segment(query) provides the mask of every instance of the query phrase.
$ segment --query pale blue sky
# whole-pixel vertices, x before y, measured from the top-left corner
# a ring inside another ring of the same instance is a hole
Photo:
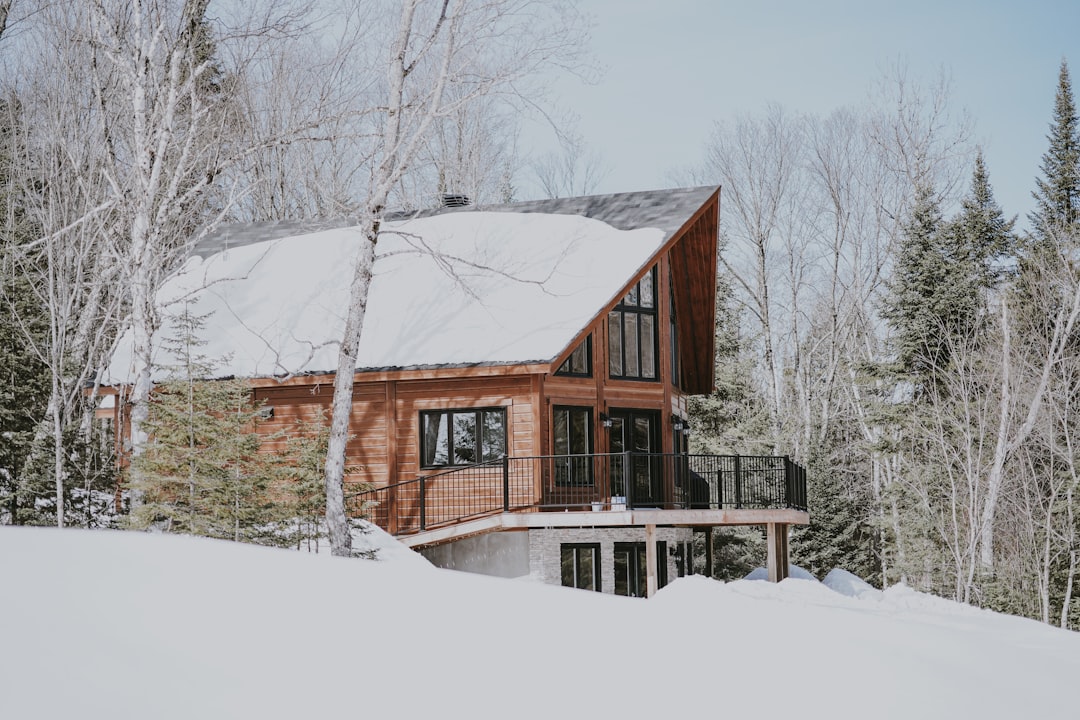
[[[865,102],[886,67],[902,60],[912,78],[929,84],[942,68],[951,75],[953,106],[967,111],[974,122],[974,136],[983,146],[997,197],[1007,214],[1020,214],[1022,225],[1032,206],[1030,195],[1046,141],[1059,64],[1066,57],[1077,90],[1080,79],[1080,0],[957,0],[906,0],[894,2],[831,0],[796,0],[695,2],[691,0],[581,0],[580,7],[594,18],[592,50],[606,71],[595,86],[569,81],[558,84],[556,96],[561,105],[579,115],[578,129],[591,147],[600,152],[611,170],[597,191],[612,192],[669,186],[671,170],[695,163],[715,121],[762,111],[768,103],[777,103],[792,111],[825,114],[836,108]],[[526,133],[525,146],[535,141]]]

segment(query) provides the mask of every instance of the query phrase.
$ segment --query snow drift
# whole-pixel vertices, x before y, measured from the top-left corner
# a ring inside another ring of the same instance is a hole
[[[386,554],[387,561],[350,560],[176,536],[0,527],[0,715],[12,718],[119,718],[476,717],[611,717],[962,718],[1069,717],[1075,714],[1074,680],[1080,672],[1080,636],[1029,621],[964,607],[900,588],[869,599],[837,593],[821,583],[790,579],[778,584],[747,581],[724,584],[699,577],[679,579],[648,601],[438,570],[407,555]]]

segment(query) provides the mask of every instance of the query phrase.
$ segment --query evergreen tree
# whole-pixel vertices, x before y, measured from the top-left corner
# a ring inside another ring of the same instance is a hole
[[[22,246],[34,237],[34,229],[28,219],[15,181],[13,159],[18,111],[16,101],[0,101],[0,243],[0,428],[4,429],[0,434],[0,523],[20,524],[39,520],[36,497],[51,495],[51,485],[46,477],[33,484],[24,471],[37,427],[45,414],[49,380],[47,368],[34,351],[48,330],[47,316],[35,296],[25,270]]]
[[[974,338],[986,311],[989,291],[996,287],[1004,271],[1003,261],[1017,249],[1017,238],[1013,231],[1015,219],[1007,219],[995,200],[981,149],[975,159],[970,193],[962,201],[960,213],[943,229],[941,254],[946,265],[947,279],[939,291],[944,314],[940,323],[956,339]]]
[[[1061,64],[1050,132],[1048,136],[1049,148],[1042,158],[1041,170],[1042,176],[1036,180],[1036,191],[1032,194],[1037,203],[1037,210],[1030,216],[1035,240],[1051,243],[1062,230],[1073,228],[1080,222],[1080,129],[1067,64],[1064,58]]]
[[[853,469],[858,466],[856,460],[843,454],[854,455],[857,447],[851,438],[842,443],[835,443],[834,453],[829,453],[820,447],[813,448],[806,462],[808,508],[812,521],[810,525],[792,527],[792,562],[820,578],[835,568],[842,568],[876,584],[880,579],[880,564],[876,559],[878,534],[868,521],[872,514],[866,487],[858,487]]]
[[[943,220],[938,198],[930,185],[922,184],[917,187],[911,216],[903,228],[901,242],[882,314],[893,330],[893,341],[898,367],[902,372],[920,374],[941,364],[945,350],[940,334],[940,324],[949,311],[942,291],[949,276],[945,257],[942,252],[942,230]]]
[[[168,531],[266,544],[286,544],[292,541],[281,530],[291,508],[275,496],[274,480],[278,473],[277,460],[272,454],[259,451],[267,438],[257,432],[263,417],[247,383],[239,379],[205,380],[212,373],[213,364],[197,351],[202,342],[196,337],[205,320],[186,311],[176,319],[177,335],[167,341],[169,354],[182,360],[169,369],[168,378],[154,389],[146,428],[149,436],[145,451],[133,461],[138,470],[132,489],[142,494],[143,502],[131,512],[130,523],[134,528],[159,527]]]
[[[690,440],[691,451],[697,453],[722,454],[770,454],[773,442],[769,432],[769,417],[764,400],[754,387],[752,375],[753,361],[745,352],[739,329],[739,316],[734,307],[734,296],[730,279],[721,270],[717,277],[715,327],[715,390],[706,396],[691,396],[688,401],[689,419],[694,431]]]
[[[919,186],[910,220],[905,226],[893,276],[882,314],[893,328],[897,362],[902,372],[920,375],[943,370],[949,365],[951,349],[957,342],[974,338],[985,312],[988,293],[996,284],[1002,272],[1001,260],[1017,246],[1012,230],[1015,220],[1007,220],[995,200],[981,150],[975,158],[970,194],[963,199],[959,215],[947,222],[943,221],[938,200],[929,186]]]
[[[322,523],[325,515],[325,491],[323,485],[323,468],[329,435],[329,423],[325,413],[321,409],[313,420],[297,420],[291,431],[287,433],[286,445],[281,460],[279,478],[282,491],[279,501],[285,504],[285,515],[289,520],[289,526],[284,529],[284,537],[290,546],[311,550],[317,547],[323,533]]]

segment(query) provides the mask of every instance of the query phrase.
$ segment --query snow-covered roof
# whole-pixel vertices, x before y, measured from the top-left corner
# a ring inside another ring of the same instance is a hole
[[[484,209],[447,210],[392,217],[383,223],[357,367],[366,369],[551,362],[709,198],[717,189],[708,187],[529,202]],[[361,230],[353,223],[333,221],[311,226],[294,223],[227,226],[200,245],[178,273],[165,283],[157,297],[165,322],[155,337],[155,364],[174,364],[161,342],[177,334],[171,319],[186,307],[192,315],[207,315],[198,352],[219,362],[214,374],[253,377],[332,371],[336,367],[337,343],[343,328],[354,261],[362,242]],[[105,381],[112,383],[130,382],[136,371],[130,330],[119,342]]]

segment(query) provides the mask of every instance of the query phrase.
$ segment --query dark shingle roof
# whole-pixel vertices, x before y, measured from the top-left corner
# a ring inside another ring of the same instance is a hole
[[[481,211],[578,215],[604,222],[620,230],[629,230],[648,227],[662,229],[667,240],[695,213],[716,190],[716,186],[694,187],[527,201],[497,205],[434,209],[408,213],[388,213],[387,220],[399,220],[414,217],[428,217],[440,214]],[[283,221],[223,224],[197,244],[194,254],[205,258],[228,248],[248,245],[259,242],[355,225],[357,218],[340,218],[331,220]]]

